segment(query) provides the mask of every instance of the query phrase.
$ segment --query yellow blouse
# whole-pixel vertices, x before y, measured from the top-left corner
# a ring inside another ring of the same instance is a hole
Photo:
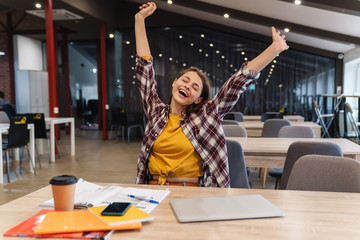
[[[169,114],[169,119],[167,125],[154,143],[150,155],[148,166],[151,175],[159,175],[159,184],[162,185],[166,182],[166,177],[196,177],[203,176],[202,161],[200,157],[191,143],[183,132],[179,122],[180,122],[181,116]]]

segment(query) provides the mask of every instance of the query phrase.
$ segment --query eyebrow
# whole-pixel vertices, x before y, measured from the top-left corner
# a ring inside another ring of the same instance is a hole
[[[183,77],[189,80],[190,81],[191,80],[190,77],[184,75],[181,77]],[[193,84],[200,88],[200,85],[195,82]]]

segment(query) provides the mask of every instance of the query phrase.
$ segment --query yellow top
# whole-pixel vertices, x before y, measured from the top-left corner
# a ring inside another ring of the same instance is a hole
[[[179,122],[180,122],[181,116],[169,114],[169,119],[167,125],[154,143],[150,155],[148,166],[151,175],[159,175],[159,184],[162,185],[166,182],[166,177],[196,177],[203,176],[202,161],[199,155],[186,136],[183,132]]]
[[[142,58],[148,61],[150,61],[151,57],[152,56],[142,56]]]

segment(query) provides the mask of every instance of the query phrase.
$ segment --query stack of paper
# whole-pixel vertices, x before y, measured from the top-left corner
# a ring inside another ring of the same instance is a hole
[[[142,201],[135,198],[130,197],[127,195],[142,196],[146,196],[146,197],[160,203],[161,201],[165,199],[170,192],[169,190],[157,190],[137,188],[125,188],[117,186],[106,186],[106,187],[88,182],[80,178],[76,185],[75,200],[75,205],[94,206],[102,206],[107,205],[112,202],[130,202],[134,206],[138,208],[147,213],[151,213],[152,210],[156,208],[157,204],[154,204],[147,201]],[[53,199],[50,199],[39,206],[53,207],[54,205]]]

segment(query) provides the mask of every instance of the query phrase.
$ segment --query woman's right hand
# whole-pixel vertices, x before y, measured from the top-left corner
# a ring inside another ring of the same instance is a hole
[[[156,4],[153,2],[149,2],[145,4],[144,4],[139,7],[140,11],[135,15],[136,18],[140,17],[144,19],[149,16],[152,15],[157,8]]]

